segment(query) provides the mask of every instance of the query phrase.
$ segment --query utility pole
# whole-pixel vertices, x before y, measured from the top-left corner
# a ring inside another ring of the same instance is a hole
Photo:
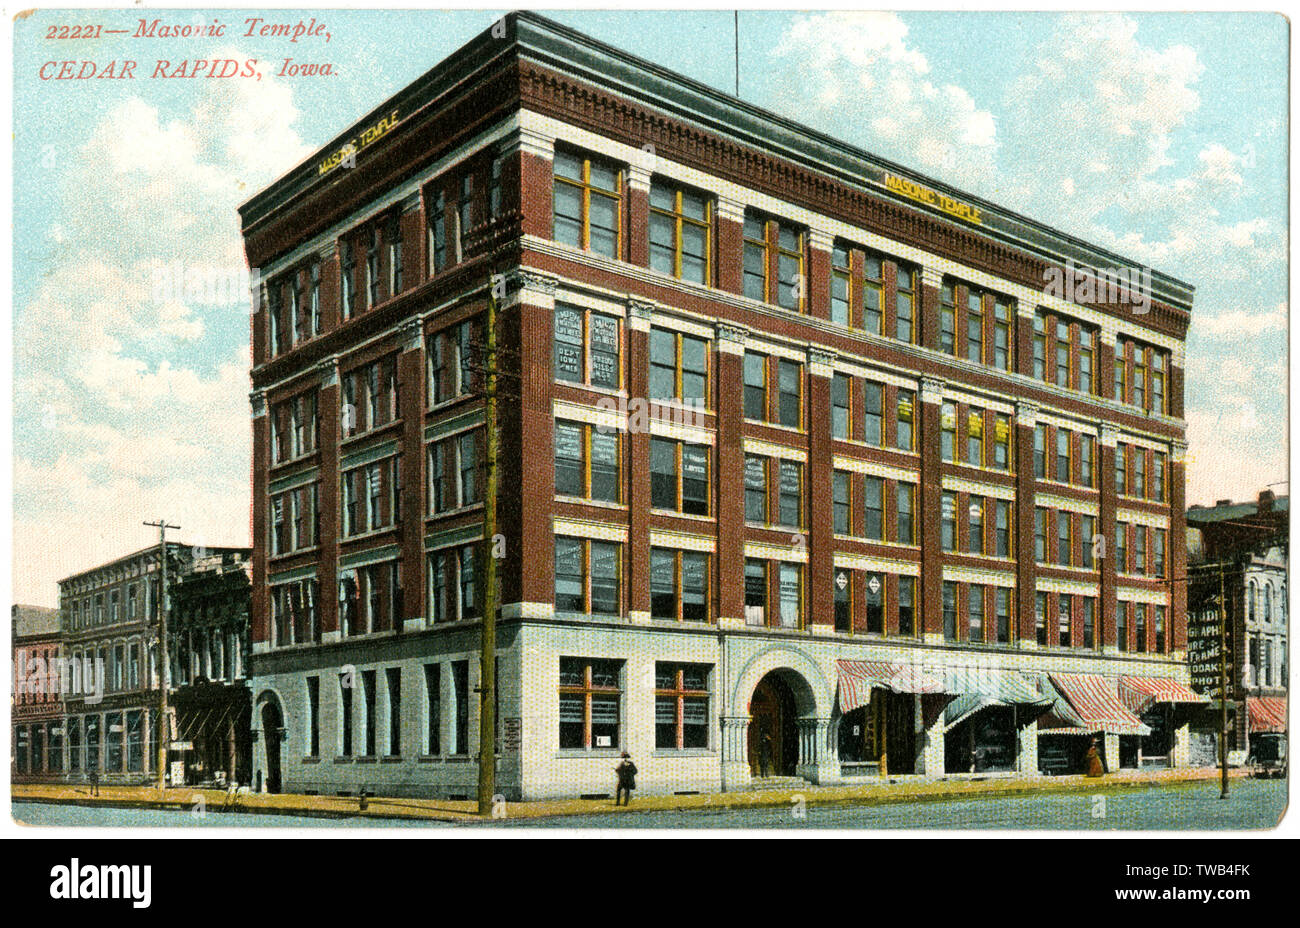
[[[1221,620],[1220,625],[1220,702],[1221,706],[1220,733],[1221,799],[1228,799],[1229,790],[1227,739],[1228,713],[1227,707],[1228,691],[1227,625],[1228,614],[1224,575],[1224,566],[1221,560],[1219,566],[1219,600]]]
[[[479,760],[478,783],[478,814],[491,817],[495,793],[496,711],[496,615],[499,596],[495,550],[497,530],[498,387],[497,328],[498,308],[493,275],[489,281],[483,372],[485,380],[485,428],[486,432],[483,552],[482,589]]]
[[[168,594],[167,551],[165,535],[168,528],[179,530],[180,526],[167,524],[164,518],[157,521],[142,524],[159,528],[160,566],[160,589],[158,606],[159,616],[159,698],[157,764],[157,788],[164,791],[166,787],[166,769],[170,736],[168,720],[169,657],[168,652]]]

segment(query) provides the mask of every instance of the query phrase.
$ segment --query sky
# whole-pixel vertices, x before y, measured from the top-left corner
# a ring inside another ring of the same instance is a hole
[[[44,9],[14,23],[13,434],[13,595],[16,602],[57,605],[57,579],[157,541],[142,521],[166,517],[189,544],[247,545],[250,519],[249,319],[237,206],[497,19],[499,11],[320,11],[329,40],[245,36],[247,19],[294,23],[303,11],[97,11],[92,20],[128,33],[81,40],[48,39],[48,30],[82,18]],[[1190,283],[1197,288],[1187,349],[1188,503],[1246,499],[1288,477],[1287,392],[1287,21],[1274,14],[831,13],[742,11],[739,21],[741,97]],[[674,10],[663,12],[547,12],[553,19],[726,92],[734,91],[733,14]],[[150,79],[154,61],[257,59],[257,78]],[[48,61],[93,61],[99,69],[126,59],[139,61],[134,79],[40,80]],[[133,37],[141,16],[174,25],[223,24],[218,37],[155,39]],[[169,286],[174,268],[212,269],[217,285],[197,294]],[[329,62],[336,74],[309,77],[280,74],[286,58],[296,64]]]

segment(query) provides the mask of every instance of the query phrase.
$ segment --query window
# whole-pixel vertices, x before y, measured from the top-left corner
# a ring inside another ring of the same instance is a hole
[[[1033,375],[1036,380],[1044,380],[1046,376],[1046,325],[1045,320],[1041,314],[1035,314],[1033,325],[1034,332],[1033,339]]]
[[[618,615],[621,608],[621,544],[566,537],[557,537],[555,543],[555,611]]]
[[[896,338],[904,342],[911,343],[915,341],[915,293],[916,271],[900,266],[897,268],[896,287]]]
[[[371,226],[367,236],[366,275],[368,308],[374,308],[381,300],[380,253],[380,232],[378,224]]]
[[[758,301],[767,301],[769,268],[766,224],[758,217],[747,213],[744,220],[743,265],[743,291],[745,296]]]
[[[913,514],[914,510],[915,484],[900,482],[897,485],[897,543],[910,545],[915,544],[915,536]]]
[[[781,425],[796,428],[801,427],[802,399],[802,364],[782,359],[778,363],[778,421]]]
[[[845,471],[835,470],[833,474],[832,498],[833,506],[833,530],[836,534],[847,535],[851,534],[851,514],[852,510],[851,499],[851,474]]]
[[[958,619],[957,594],[957,584],[951,581],[944,581],[942,585],[942,614],[945,640],[954,641],[958,639],[957,623]]]
[[[941,504],[941,549],[950,552],[955,551],[957,544],[956,513],[957,499],[955,493],[945,491],[942,495]]]
[[[1058,622],[1058,642],[1060,646],[1068,648],[1071,644],[1071,631],[1072,605],[1073,599],[1071,594],[1059,594],[1057,614]]]
[[[986,586],[979,584],[970,584],[968,591],[968,607],[967,640],[974,643],[983,643],[985,639],[985,630],[984,625]]]
[[[662,548],[652,548],[650,577],[651,597],[651,614],[653,618],[702,622],[708,620],[709,576],[709,555],[705,553]]]
[[[1166,645],[1165,629],[1166,627],[1166,607],[1162,605],[1155,605],[1154,612],[1155,649],[1156,653],[1165,653]]]
[[[429,553],[430,612],[435,623],[470,619],[478,616],[475,579],[476,544],[442,549]]]
[[[1095,450],[1095,437],[1088,434],[1079,434],[1079,457],[1078,480],[1081,485],[1091,488],[1095,486],[1094,466]]]
[[[957,407],[950,403],[945,403],[940,412],[939,439],[939,458],[946,461],[957,460]]]
[[[1010,501],[1000,499],[994,501],[995,511],[995,549],[993,553],[998,557],[1010,557],[1012,552],[1012,537],[1010,529],[1011,513],[1011,505]]]
[[[456,241],[457,261],[463,261],[467,256],[469,234],[474,224],[474,175],[467,173],[461,177],[456,217]]]
[[[703,285],[709,283],[711,201],[703,195],[656,179],[650,187],[649,254],[651,269]]]
[[[489,178],[488,208],[490,217],[494,219],[500,217],[503,212],[502,192],[503,158],[497,157],[492,160]]]
[[[457,440],[459,502],[462,507],[474,504],[479,501],[479,475],[477,462],[479,434],[471,430],[461,434]],[[597,464],[593,460],[593,473]]]
[[[342,377],[343,431],[345,437],[351,437],[386,425],[396,420],[399,409],[396,376],[396,355],[392,355],[349,371]]]
[[[1055,384],[1059,387],[1066,388],[1070,387],[1070,325],[1063,321],[1057,321],[1055,329]]]
[[[1115,488],[1117,495],[1127,495],[1127,469],[1125,459],[1125,445],[1121,444],[1117,444],[1115,450],[1114,458],[1115,462]]]
[[[1153,459],[1151,490],[1151,498],[1159,502],[1165,502],[1165,483],[1167,467],[1167,456],[1161,452],[1153,452]]]
[[[339,678],[340,708],[340,727],[339,750],[340,755],[347,757],[353,755],[353,728],[354,724],[353,703],[353,673],[340,673]]]
[[[319,515],[316,483],[310,483],[271,497],[271,555],[275,556],[314,547],[319,536]]]
[[[778,524],[785,526],[798,527],[802,525],[802,465],[797,462],[780,460],[779,467],[778,508]]]
[[[446,202],[444,193],[440,190],[435,197],[429,212],[428,227],[429,249],[431,256],[433,274],[443,270],[447,265],[446,252],[447,239],[446,234]]]
[[[1010,642],[1012,625],[1011,616],[1011,607],[1012,591],[1004,587],[996,587],[995,592],[996,636],[997,643],[1002,644]]]
[[[553,237],[557,242],[617,259],[621,253],[621,171],[609,163],[557,149],[554,160],[554,208]]]
[[[878,476],[866,475],[864,479],[864,537],[869,540],[880,541],[884,539],[884,479]]]
[[[897,448],[906,451],[914,451],[914,439],[913,420],[915,395],[914,391],[899,389],[897,393]]]
[[[399,756],[401,752],[401,725],[402,721],[401,702],[401,687],[400,668],[392,667],[386,669],[386,685],[388,700],[387,723],[389,737],[387,755],[392,756]]]
[[[1166,536],[1166,529],[1152,529],[1153,551],[1153,576],[1160,578],[1164,578],[1166,574],[1165,556]]]
[[[1069,566],[1073,564],[1073,541],[1071,529],[1071,514],[1063,511],[1057,511],[1057,563],[1063,566]]]
[[[1167,413],[1166,386],[1166,370],[1167,364],[1166,357],[1163,352],[1152,350],[1152,358],[1151,377],[1152,413],[1163,414]]]
[[[1045,425],[1040,424],[1035,426],[1034,441],[1034,468],[1035,478],[1046,479],[1047,430]]]
[[[609,389],[617,389],[621,382],[621,341],[620,322],[619,318],[561,304],[556,307],[554,318],[555,354],[555,375],[556,379]]]
[[[400,500],[400,474],[397,455],[343,472],[341,478],[343,491],[342,532],[344,536],[353,536],[395,525],[399,514]]]
[[[1041,507],[1035,507],[1035,563],[1047,563],[1047,526],[1049,514],[1048,509]]]
[[[621,503],[621,433],[595,425],[557,420],[555,424],[554,442],[555,454],[555,486],[557,495],[575,497],[613,503]]]
[[[883,262],[879,256],[867,254],[864,261],[863,310],[862,326],[866,331],[879,335],[883,334],[883,294],[884,290],[883,277]]]
[[[691,515],[707,516],[709,512],[709,464],[710,450],[708,446],[653,437],[650,444],[651,508],[671,510]]]
[[[831,251],[830,306],[831,321],[842,326],[851,326],[851,281],[852,277],[850,253],[847,246],[837,243]]]
[[[441,664],[424,664],[425,692],[426,696],[425,717],[426,715],[425,755],[437,755],[441,753]]]
[[[849,428],[851,416],[850,402],[851,386],[851,377],[841,374],[834,374],[831,381],[830,391],[831,395],[831,436],[838,439],[848,439],[850,433]]]
[[[764,560],[749,558],[745,561],[744,583],[745,597],[745,619],[747,625],[763,626],[767,625],[768,601],[770,593],[768,577],[768,562]]]
[[[310,676],[306,678],[308,727],[307,738],[307,756],[316,757],[320,755],[320,676]]]
[[[1011,342],[1010,328],[1011,324],[1011,306],[999,297],[995,303],[994,309],[993,332],[993,355],[992,360],[993,366],[999,369],[1008,371],[1012,369]]]
[[[966,327],[966,359],[976,363],[983,363],[984,359],[984,294],[972,288],[968,291],[967,298]]]
[[[1134,447],[1132,455],[1133,481],[1133,495],[1143,499],[1147,495],[1146,480],[1146,453],[1144,449]]]
[[[994,424],[994,440],[993,447],[994,451],[993,464],[994,468],[1005,472],[1010,470],[1011,464],[1010,460],[1011,454],[1010,446],[1011,426],[1009,417],[1004,414],[996,414]]]
[[[1083,599],[1082,604],[1083,611],[1082,628],[1083,647],[1093,650],[1096,646],[1095,627],[1096,599],[1088,597]]]
[[[1080,341],[1078,363],[1078,388],[1082,393],[1091,394],[1095,392],[1093,377],[1096,337],[1096,331],[1080,326]]]
[[[1071,432],[1058,426],[1055,430],[1056,441],[1055,478],[1058,482],[1067,483],[1071,482]]]
[[[972,409],[968,411],[967,422],[967,463],[975,467],[983,467],[985,463],[984,456],[984,416],[981,410]]]
[[[837,632],[850,632],[853,627],[853,603],[854,583],[850,576],[850,572],[846,570],[840,570],[835,573],[833,592],[834,627]]]
[[[784,628],[803,628],[802,608],[803,604],[803,565],[796,563],[780,562],[779,567],[780,625]]]
[[[767,420],[767,357],[746,351],[743,364],[744,390],[744,418],[759,420]]]
[[[429,405],[433,407],[474,391],[480,326],[479,319],[470,319],[451,326],[429,337],[428,363],[429,391]]]
[[[939,312],[939,350],[954,357],[956,353],[955,328],[955,289],[954,284],[946,280],[942,283]]]
[[[564,749],[616,749],[620,747],[620,707],[622,692],[623,661],[561,657],[559,675],[559,748]]]
[[[744,479],[745,485],[745,521],[760,523],[767,523],[767,500],[768,488],[767,471],[769,464],[769,458],[746,454]]]
[[[786,309],[804,311],[806,292],[804,266],[805,232],[781,220],[763,217],[747,210],[743,230],[744,239],[743,278],[745,295],[753,299],[774,303]],[[774,279],[772,274],[773,264],[776,272]]]
[[[915,636],[917,632],[915,618],[915,596],[916,578],[908,576],[904,577],[900,576],[898,580],[898,602],[899,634],[903,636]]]
[[[1115,556],[1116,572],[1121,573],[1128,573],[1127,524],[1117,522],[1115,530],[1116,537],[1115,550]]]
[[[388,282],[390,295],[395,295],[403,291],[403,246],[400,216],[395,215],[390,219],[386,234],[388,252],[389,278]]]
[[[1040,591],[1035,594],[1035,616],[1036,638],[1037,643],[1041,648],[1048,645],[1047,610],[1047,600],[1048,594]]]
[[[877,447],[883,445],[884,427],[884,389],[882,384],[870,381],[864,381],[864,403],[863,432],[862,439],[866,443]]]
[[[1138,575],[1145,575],[1147,571],[1147,538],[1148,528],[1143,525],[1134,525],[1133,562],[1134,573]]]
[[[968,553],[980,555],[985,554],[984,533],[986,500],[982,497],[971,496],[968,508],[969,519],[968,536]]]
[[[655,745],[657,750],[707,749],[709,740],[709,685],[710,665],[655,662]]]
[[[707,340],[655,327],[650,333],[649,395],[651,399],[660,400],[673,399],[686,403],[693,403],[702,407],[706,405],[708,374],[708,358],[709,344]]]
[[[469,687],[469,662],[465,660],[451,662],[451,668],[455,713],[453,730],[455,738],[452,753],[458,755],[469,755],[468,725],[470,692]]]
[[[1147,652],[1147,604],[1134,604],[1135,619],[1134,626],[1136,642],[1135,650],[1140,653]]]
[[[1090,569],[1094,568],[1093,548],[1096,523],[1096,517],[1091,515],[1080,515],[1081,566]]]

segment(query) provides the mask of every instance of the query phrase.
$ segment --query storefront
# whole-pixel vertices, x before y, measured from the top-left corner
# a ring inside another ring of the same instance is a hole
[[[1208,703],[1207,697],[1170,678],[1154,677],[1120,676],[1118,683],[1118,692],[1121,700],[1129,710],[1151,729],[1150,733],[1139,740],[1135,746],[1137,757],[1132,766],[1175,767],[1175,733],[1178,727],[1187,724],[1194,708]],[[1121,740],[1121,751],[1125,744]]]
[[[1141,739],[1152,734],[1151,728],[1129,710],[1121,700],[1114,680],[1097,674],[1077,673],[1050,673],[1049,678],[1058,695],[1039,723],[1039,768],[1042,773],[1057,775],[1085,773],[1087,751],[1094,741],[1106,772],[1138,766]]]
[[[838,660],[839,718],[838,740],[841,776],[910,774],[916,771],[916,719],[919,699],[943,692],[943,677],[900,662]]]
[[[1262,742],[1275,739],[1275,735],[1287,735],[1287,705],[1285,697],[1269,696],[1247,696],[1246,703],[1250,757],[1266,752],[1259,749]],[[1277,751],[1271,744],[1268,749],[1269,754]]]

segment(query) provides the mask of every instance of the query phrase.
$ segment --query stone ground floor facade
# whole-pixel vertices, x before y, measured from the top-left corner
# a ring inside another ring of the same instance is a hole
[[[619,755],[627,750],[638,767],[637,785],[644,795],[747,789],[765,774],[827,785],[865,777],[1083,773],[1085,751],[1094,738],[1106,768],[1188,765],[1190,708],[1175,701],[1188,682],[1186,662],[1164,655],[1081,653],[1076,649],[955,648],[938,643],[715,626],[574,622],[547,619],[503,619],[498,630],[497,785],[507,800],[613,795]],[[251,679],[254,789],[300,793],[471,798],[476,792],[479,712],[478,625],[471,622],[255,655]],[[1057,687],[1082,681],[1100,694],[1094,703]],[[1153,691],[1135,703],[1133,685]]]

